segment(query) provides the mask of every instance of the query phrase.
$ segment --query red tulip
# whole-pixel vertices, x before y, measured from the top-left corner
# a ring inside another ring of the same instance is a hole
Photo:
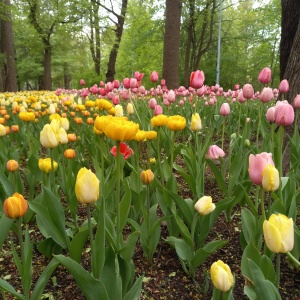
[[[120,152],[123,156],[126,161],[132,154],[134,154],[133,148],[132,150],[127,144],[126,144],[122,142],[120,144]],[[113,146],[110,151],[110,153],[114,155],[116,158],[117,154],[117,147],[115,146]]]

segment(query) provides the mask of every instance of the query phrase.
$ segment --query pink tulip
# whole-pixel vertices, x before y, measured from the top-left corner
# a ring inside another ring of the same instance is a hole
[[[111,82],[107,82],[106,86],[106,90],[109,92],[113,90],[114,86],[115,85]]]
[[[142,81],[142,79],[144,75],[144,74],[137,71],[134,73],[134,78],[138,81]]]
[[[142,95],[146,93],[146,90],[144,86],[140,86],[139,89],[139,91]]]
[[[263,69],[262,69],[258,77],[258,81],[263,84],[268,84],[270,82],[271,78],[271,69],[267,67]]]
[[[183,106],[184,105],[184,101],[181,99],[178,103],[179,106]]]
[[[117,89],[120,87],[120,81],[118,80],[114,80],[113,83],[113,87]]]
[[[104,88],[99,88],[98,91],[99,92],[101,96],[105,96],[107,94],[107,90]]]
[[[120,101],[119,96],[115,95],[114,97],[113,95],[112,102],[115,106],[116,105],[120,103]]]
[[[243,87],[242,92],[243,90],[243,97],[247,99],[251,99],[252,98],[254,94],[254,90],[252,85],[250,84],[245,84]]]
[[[293,124],[295,115],[293,106],[290,104],[285,100],[286,101],[279,101],[276,103],[275,110],[275,121],[277,125],[281,126],[288,126],[292,124]]]
[[[100,81],[99,85],[101,86],[99,87],[104,87],[105,85],[106,84],[102,81]]]
[[[129,90],[122,90],[120,94],[122,98],[124,101],[129,99],[130,98],[130,94]]]
[[[271,123],[274,123],[275,121],[275,107],[271,107],[267,110],[266,115],[267,120]]]
[[[124,88],[129,89],[130,87],[130,78],[124,78],[122,82],[124,87]]]
[[[253,184],[260,185],[262,184],[262,179],[263,175],[262,175],[264,168],[268,165],[266,164],[270,164],[274,166],[274,164],[271,153],[263,152],[255,155],[251,154],[250,153],[249,160],[249,169],[248,169],[250,180],[251,180]]]
[[[93,94],[97,94],[98,92],[98,88],[96,84],[94,86],[90,87],[90,92]]]
[[[219,159],[219,157],[224,157],[225,155],[224,151],[219,147],[217,145],[214,145],[210,146],[206,155],[207,158],[214,160]]]
[[[155,116],[159,115],[163,113],[163,110],[161,106],[160,105],[156,105],[154,109],[154,114]]]
[[[175,101],[176,96],[174,90],[169,90],[168,94],[167,95],[167,101],[170,103],[174,103]]]
[[[272,89],[268,87],[264,87],[262,92],[260,96],[260,101],[264,103],[270,102],[273,97],[273,91]]]
[[[293,103],[294,104],[294,108],[299,109],[300,107],[300,94],[296,95],[296,96]]]
[[[137,79],[135,78],[131,78],[130,81],[130,88],[132,89],[137,88]]]
[[[84,79],[81,79],[80,81],[80,85],[83,86],[85,85],[85,83]]]
[[[289,91],[289,84],[287,80],[285,79],[281,81],[279,85],[278,89],[280,93],[288,93]]]
[[[155,98],[151,98],[149,101],[149,106],[151,109],[155,109],[155,107],[157,104],[157,102]]]
[[[153,82],[153,83],[158,81],[159,74],[157,73],[159,72],[153,71],[150,75],[150,81]]]
[[[205,77],[205,76],[203,71],[198,70],[193,72],[192,71],[190,78],[190,86],[197,89],[202,87],[204,83]]]
[[[197,95],[199,96],[203,96],[206,92],[207,90],[205,86],[203,85],[201,88],[197,89]]]
[[[243,95],[243,91],[241,90],[238,95],[238,102],[243,103],[247,101],[247,100]]]
[[[83,97],[84,98],[88,96],[89,95],[89,91],[88,88],[83,88],[85,89],[82,89],[80,94],[82,98]]]
[[[240,86],[239,84],[235,84],[234,86],[234,90],[239,90]]]
[[[230,113],[230,107],[228,103],[223,103],[221,106],[220,111],[220,115],[224,116],[228,116]]]
[[[161,86],[165,86],[166,84],[166,83],[165,79],[162,79],[160,83]]]

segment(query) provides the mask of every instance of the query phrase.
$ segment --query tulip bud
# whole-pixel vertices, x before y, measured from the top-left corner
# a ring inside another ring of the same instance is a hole
[[[287,80],[285,79],[281,81],[279,85],[278,89],[280,93],[288,93],[289,91],[289,84]]]
[[[271,164],[267,164],[262,173],[262,185],[265,191],[269,192],[277,190],[279,187],[279,173],[277,169]]]
[[[268,248],[275,253],[286,253],[292,250],[294,246],[294,235],[293,222],[292,218],[289,218],[284,215],[280,214],[272,214],[268,221],[266,219],[263,224],[263,230],[264,238]]]
[[[18,193],[14,193],[13,196],[10,197],[5,200],[3,207],[4,212],[7,217],[12,219],[19,218],[25,215],[27,211],[28,207],[27,201],[26,201],[22,195]]]
[[[190,86],[197,89],[201,88],[203,86],[205,78],[204,72],[199,70],[192,72],[190,78]]]
[[[243,87],[242,92],[243,90],[243,97],[247,99],[251,99],[252,98],[254,94],[254,90],[252,85],[250,84],[245,84]]]
[[[270,82],[271,78],[271,69],[267,67],[263,69],[260,73],[258,77],[258,81],[263,84],[268,84]]]
[[[207,158],[214,160],[218,159],[220,157],[224,157],[225,155],[224,151],[219,147],[217,145],[214,145],[210,146],[206,155]]]
[[[128,103],[126,108],[128,113],[128,114],[132,115],[134,112],[133,104],[132,103]]]
[[[202,129],[202,124],[201,119],[198,113],[194,113],[196,114],[192,114],[191,126],[190,127],[192,131],[197,131]]]
[[[47,174],[51,172],[52,171],[51,158],[46,158],[44,159],[40,158],[38,162],[39,169],[43,172]],[[58,166],[57,162],[53,161],[53,167],[54,171],[56,171],[58,167]]]
[[[206,215],[212,212],[215,208],[216,207],[214,203],[212,203],[212,197],[210,196],[203,196],[203,197],[199,199],[196,203],[194,207],[198,211],[200,215]]]
[[[244,143],[245,147],[249,147],[248,148],[250,147],[250,143],[249,139],[246,139]]]
[[[115,106],[115,110],[116,108],[115,112],[115,116],[118,117],[123,117],[123,107],[122,106],[118,104],[118,105]]]
[[[140,176],[142,183],[147,185],[151,183],[154,179],[154,173],[149,169],[146,170],[141,172]]]
[[[73,149],[66,149],[64,152],[64,154],[65,158],[70,159],[71,159],[75,158],[76,154],[75,150]]]
[[[210,270],[211,274],[211,278],[214,286],[218,289],[223,292],[225,292],[229,291],[232,286],[234,282],[234,279],[229,266],[219,259],[218,261],[213,263]]]
[[[156,158],[150,158],[150,162],[151,164],[155,164],[156,162]]]
[[[42,145],[46,148],[53,148],[57,146],[58,146],[59,142],[58,136],[53,128],[50,124],[46,124],[43,129],[40,133],[40,141]]]
[[[94,202],[98,199],[99,195],[99,181],[97,177],[92,171],[85,168],[81,168],[78,173],[77,176],[75,186],[75,192],[78,202],[86,204],[89,204]]]
[[[221,106],[220,111],[220,115],[224,116],[228,116],[230,113],[230,107],[228,103],[223,103]]]
[[[7,161],[6,167],[8,171],[13,172],[17,170],[18,170],[19,166],[18,162],[15,160],[11,160]]]

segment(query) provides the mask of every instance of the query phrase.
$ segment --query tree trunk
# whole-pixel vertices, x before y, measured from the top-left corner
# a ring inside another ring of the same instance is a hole
[[[44,53],[44,71],[42,87],[43,90],[51,90],[52,88],[51,69],[51,47],[49,44],[48,46],[44,45],[45,46]]]
[[[0,33],[0,53],[4,55],[4,60],[2,66],[0,65],[1,69],[2,87],[4,91],[17,92],[17,79],[15,63],[14,47],[13,38],[13,31],[11,18],[10,11],[10,0],[5,0],[4,2],[6,9],[5,17],[6,15],[6,20],[1,20]]]
[[[286,99],[290,102],[292,102],[297,94],[300,94],[300,54],[299,50],[300,46],[300,0],[281,0],[282,8],[281,34],[280,51],[280,80],[287,79],[291,88],[288,94],[287,92]]]
[[[165,29],[164,37],[163,60],[163,68],[162,77],[166,80],[166,84],[169,89],[174,89],[179,87],[179,72],[180,40],[181,12],[182,6],[182,0],[166,0],[166,6]]]
[[[287,79],[285,76],[285,70],[287,66],[289,58],[293,44],[297,29],[300,18],[300,0],[281,0],[282,10],[281,28],[282,28],[281,32],[280,53],[280,80]]]
[[[126,12],[127,10],[128,0],[122,0],[122,6],[120,15],[117,16],[118,21],[117,22],[115,32],[115,41],[112,49],[110,53],[107,72],[106,75],[106,82],[112,82],[114,79],[115,72],[115,68],[118,51],[120,44],[122,36]]]

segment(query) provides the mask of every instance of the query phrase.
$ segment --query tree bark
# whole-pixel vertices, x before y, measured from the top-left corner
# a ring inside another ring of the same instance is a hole
[[[1,71],[1,83],[3,91],[16,92],[18,88],[17,83],[17,79],[15,61],[14,49],[13,36],[13,31],[11,18],[10,11],[10,0],[5,0],[4,2],[6,9],[5,16],[5,20],[1,20],[0,33],[0,53],[4,53],[4,61],[1,67],[0,63]]]
[[[287,100],[290,102],[292,102],[297,94],[300,94],[299,82],[300,80],[300,55],[299,51],[300,45],[300,1],[296,0],[281,0],[282,8],[282,27],[280,49],[280,80],[286,79],[288,80],[290,88],[289,92],[285,95]]]
[[[122,6],[120,15],[116,15],[117,17],[117,22],[115,32],[115,41],[112,49],[110,53],[107,71],[106,76],[106,82],[112,82],[114,79],[116,62],[118,51],[122,37],[124,24],[126,12],[127,10],[128,0],[122,0]]]
[[[166,82],[167,87],[170,89],[174,89],[179,87],[179,72],[180,40],[181,12],[182,8],[182,0],[166,0],[166,6],[165,29],[164,37],[163,60],[163,70],[162,75]]]

